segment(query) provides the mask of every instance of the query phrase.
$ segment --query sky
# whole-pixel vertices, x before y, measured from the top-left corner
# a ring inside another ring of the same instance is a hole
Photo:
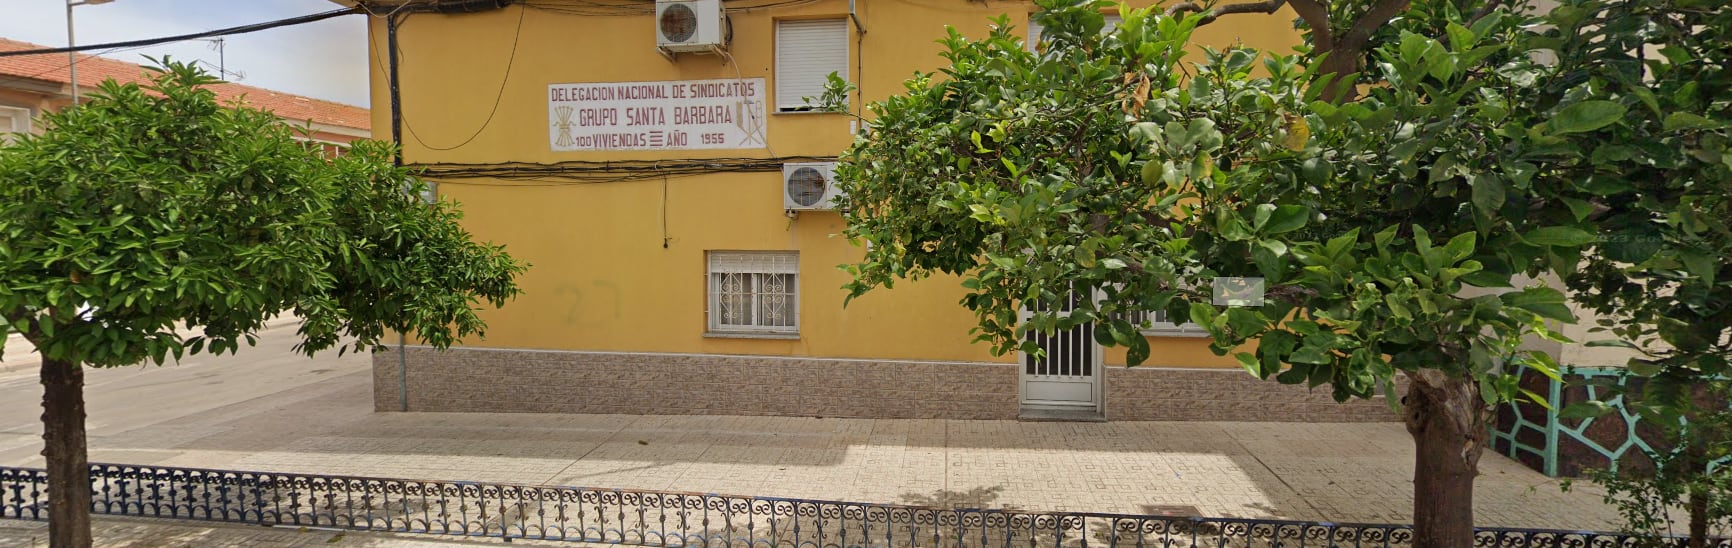
[[[245,77],[227,76],[232,81],[273,90],[366,107],[368,98],[365,15],[349,15],[311,23],[224,37],[226,71],[243,73]],[[342,7],[328,0],[114,0],[105,4],[76,6],[74,10],[77,44],[94,44],[190,33],[323,12]],[[65,0],[0,0],[0,37],[58,47],[67,45]],[[199,59],[210,63],[206,68],[214,73],[220,57],[210,42],[187,41],[103,55],[110,58],[147,65],[146,56],[169,56],[183,60]]]

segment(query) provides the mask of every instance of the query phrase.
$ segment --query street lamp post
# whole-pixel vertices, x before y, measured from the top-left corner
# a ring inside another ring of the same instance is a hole
[[[68,48],[75,47],[73,11],[74,6],[102,4],[113,0],[67,0],[66,7],[66,14],[68,41]],[[76,67],[77,61],[75,52],[69,50],[69,70],[71,93],[71,101],[73,105],[79,104],[79,82]]]

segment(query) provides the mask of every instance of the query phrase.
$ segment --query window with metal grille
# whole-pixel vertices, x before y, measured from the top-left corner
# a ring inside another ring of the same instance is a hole
[[[1039,24],[1033,21],[1031,16],[1027,29],[1028,33],[1025,48],[1030,52],[1038,51],[1037,46],[1042,35],[1043,27]],[[1120,23],[1122,23],[1122,18],[1116,14],[1105,14],[1105,23],[1102,29],[1102,34],[1107,34],[1113,32]]]
[[[1201,337],[1208,336],[1208,332],[1196,324],[1188,322],[1176,322],[1170,321],[1166,311],[1154,311],[1150,312],[1122,312],[1115,315],[1138,327],[1143,334],[1149,336],[1172,336]]]
[[[777,110],[784,112],[810,111],[818,107],[830,74],[835,73],[846,79],[848,74],[848,28],[846,19],[777,21],[776,36],[775,98]]]
[[[770,333],[789,334],[798,333],[798,254],[794,252],[729,252],[711,251],[708,258],[709,300],[709,331],[717,332]]]

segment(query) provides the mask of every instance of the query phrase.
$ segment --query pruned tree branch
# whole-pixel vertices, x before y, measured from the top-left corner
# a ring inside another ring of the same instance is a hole
[[[1271,14],[1279,10],[1289,0],[1266,0],[1258,2],[1246,2],[1222,5],[1207,9],[1193,1],[1185,0],[1169,6],[1165,11],[1166,16],[1175,16],[1189,12],[1200,13],[1203,17],[1199,24],[1204,25],[1211,23],[1219,17],[1225,15],[1248,13],[1258,13]]]
[[[1480,20],[1488,15],[1502,5],[1503,0],[1489,0],[1471,15],[1464,26],[1471,27]]]
[[[1300,17],[1312,29],[1314,49],[1319,53],[1325,53],[1334,50],[1334,36],[1327,7],[1321,0],[1290,0],[1290,4]]]

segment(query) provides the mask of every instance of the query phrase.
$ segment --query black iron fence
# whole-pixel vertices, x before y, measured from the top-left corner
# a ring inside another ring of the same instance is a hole
[[[963,509],[710,494],[370,478],[96,464],[91,466],[94,513],[184,520],[323,527],[373,531],[574,541],[653,546],[750,548],[1055,547],[1398,547],[1412,544],[1410,526],[1221,518],[1202,518],[1086,513],[1052,513],[986,509]],[[1486,528],[1477,532],[1476,545],[1484,547],[1637,547],[1635,540],[1618,534],[1578,531]],[[47,478],[43,470],[0,467],[0,518],[36,520],[47,519]],[[1732,548],[1732,540],[1721,540],[1715,547]]]

